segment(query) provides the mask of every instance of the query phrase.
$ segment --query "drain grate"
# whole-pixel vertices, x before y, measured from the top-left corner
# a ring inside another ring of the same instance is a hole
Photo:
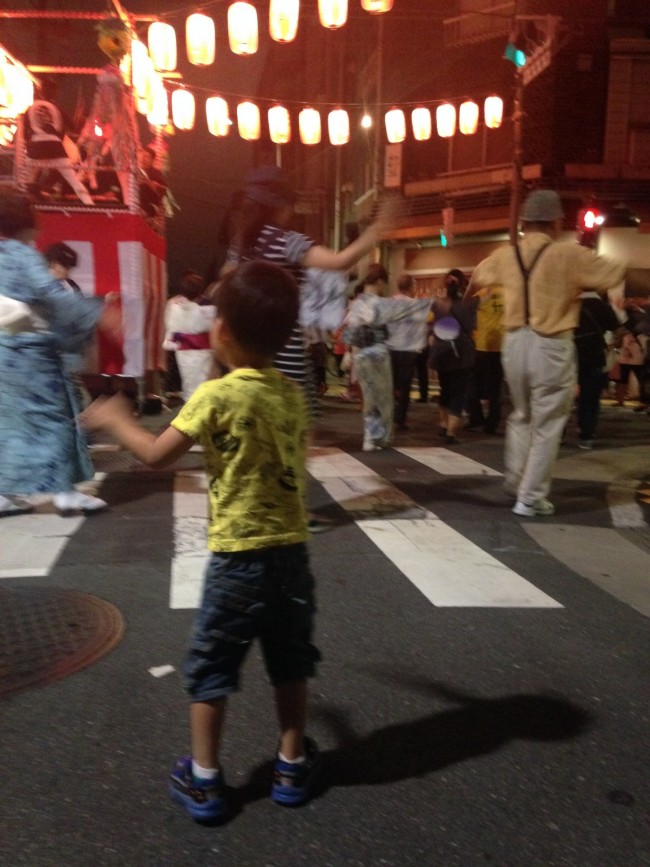
[[[0,696],[24,689],[43,685],[63,678],[93,663],[115,647],[124,635],[124,621],[120,612],[111,604],[95,596],[52,587],[0,588]]]

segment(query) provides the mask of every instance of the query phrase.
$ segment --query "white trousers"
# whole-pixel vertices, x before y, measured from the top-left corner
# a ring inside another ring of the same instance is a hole
[[[175,355],[181,381],[183,401],[187,401],[196,388],[210,377],[212,369],[213,355],[211,349],[188,349],[175,351]]]
[[[513,407],[507,423],[505,452],[506,484],[517,492],[517,499],[530,505],[547,496],[550,490],[552,471],[567,420],[571,409],[577,377],[575,350],[572,334],[568,333],[560,337],[547,337],[537,334],[529,328],[522,328],[505,334],[502,352],[502,361]]]

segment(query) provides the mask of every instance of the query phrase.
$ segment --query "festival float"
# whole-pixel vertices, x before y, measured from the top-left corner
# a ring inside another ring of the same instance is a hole
[[[157,372],[164,370],[163,318],[167,284],[165,222],[169,213],[164,176],[158,168],[143,169],[139,164],[140,141],[136,111],[147,115],[151,140],[146,143],[154,164],[164,165],[167,95],[151,62],[140,69],[138,61],[143,44],[136,38],[134,21],[116,0],[114,17],[82,13],[109,62],[97,69],[25,65],[0,44],[0,153],[12,167],[9,179],[33,196],[38,214],[39,232],[37,243],[40,249],[60,240],[76,250],[79,262],[74,276],[87,295],[118,295],[122,313],[122,341],[117,345],[98,338],[97,353],[89,374],[95,373],[94,392],[119,387],[133,391],[136,379],[141,395],[157,393]],[[96,86],[92,106],[80,132],[71,133],[55,96],[57,75],[96,75]],[[20,13],[20,17],[46,18],[49,13]],[[97,383],[97,373],[101,375],[101,390]]]

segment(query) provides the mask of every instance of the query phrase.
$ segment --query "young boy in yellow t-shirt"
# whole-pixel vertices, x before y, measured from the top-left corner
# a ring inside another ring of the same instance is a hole
[[[255,261],[240,266],[223,280],[216,295],[217,314],[211,335],[216,358],[231,369],[223,378],[202,383],[166,430],[157,437],[139,426],[126,402],[118,397],[93,403],[81,418],[90,430],[106,430],[146,464],[157,469],[170,466],[196,443],[202,445],[209,490],[208,546],[212,554],[184,668],[184,684],[190,696],[191,755],[179,760],[171,773],[170,794],[198,821],[218,821],[226,816],[223,775],[219,763],[220,739],[228,695],[238,689],[239,669],[254,638],[260,638],[267,670],[273,686],[281,732],[271,796],[278,804],[299,805],[308,799],[318,759],[316,745],[304,735],[307,709],[307,678],[314,675],[319,653],[311,642],[314,605],[313,579],[308,566],[304,468],[308,419],[302,391],[271,366],[273,357],[285,344],[298,317],[298,290],[292,277],[278,265]]]

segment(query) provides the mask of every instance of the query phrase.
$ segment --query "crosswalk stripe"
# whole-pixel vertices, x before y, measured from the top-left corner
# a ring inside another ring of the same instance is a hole
[[[8,517],[0,521],[0,578],[14,578],[47,577],[58,560],[67,544],[87,518],[83,515],[61,517],[57,512],[38,512]],[[44,506],[54,509],[50,503],[51,495],[34,495],[31,499],[36,507]],[[96,472],[92,481],[101,484],[107,476],[105,472]]]
[[[207,511],[208,504],[206,475],[202,472],[179,471],[175,473],[173,499],[174,533],[174,553],[171,566],[170,599],[170,608],[175,609],[197,608],[199,604],[204,572],[209,556],[206,549]]]
[[[30,513],[4,519],[0,527],[0,549],[2,553],[2,564],[0,568],[0,578],[47,577],[66,545],[86,519],[82,516],[74,517],[62,517],[57,514],[36,514]]]
[[[437,516],[420,507],[372,470],[356,459],[336,448],[311,449],[308,464],[308,471],[342,507],[353,515],[358,526],[416,587],[436,606],[473,607],[520,607],[561,608],[560,604],[440,520]]]
[[[463,455],[441,447],[402,447],[395,450],[435,471],[440,474],[462,476],[466,475],[503,476],[500,472],[477,462]]]

